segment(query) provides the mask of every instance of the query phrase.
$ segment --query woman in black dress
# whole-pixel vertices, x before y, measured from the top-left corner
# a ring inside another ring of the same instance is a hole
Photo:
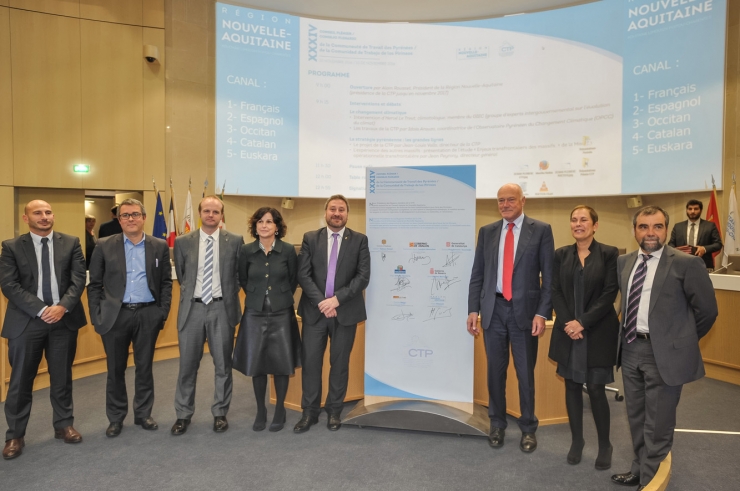
[[[245,308],[234,352],[233,367],[252,379],[258,410],[253,426],[253,431],[261,431],[266,427],[267,411],[265,403],[268,375],[273,375],[276,392],[276,408],[269,431],[278,431],[283,428],[286,417],[284,403],[290,376],[300,364],[301,343],[293,303],[293,295],[297,286],[297,256],[293,245],[281,240],[285,235],[287,228],[279,211],[268,206],[257,210],[250,218],[248,224],[252,236],[258,240],[242,246],[239,259],[239,281],[246,294]]]
[[[614,247],[601,244],[594,239],[594,234],[598,228],[598,215],[593,208],[580,204],[571,212],[570,225],[575,244],[556,249],[553,268],[552,301],[556,317],[553,328],[549,357],[558,363],[557,374],[565,378],[566,392],[566,403],[572,435],[572,444],[566,460],[570,464],[576,464],[580,462],[585,441],[583,437],[583,383],[587,387],[598,436],[599,450],[595,465],[598,470],[608,469],[611,465],[612,447],[610,443],[610,412],[604,385],[614,382],[613,368],[616,362],[617,341],[619,322],[614,307],[614,302],[618,292],[617,269],[618,250]]]

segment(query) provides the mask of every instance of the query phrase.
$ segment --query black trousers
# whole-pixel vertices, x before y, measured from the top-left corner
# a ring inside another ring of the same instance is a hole
[[[332,414],[340,415],[347,389],[349,370],[349,360],[355,337],[357,324],[349,325],[342,325],[334,318],[321,318],[318,323],[312,324],[304,322],[302,330],[302,406],[304,414],[317,417],[320,413],[320,408],[322,392],[322,371],[324,355],[327,344],[327,339],[331,339],[330,352],[329,388],[325,404],[326,411]]]
[[[107,359],[106,413],[110,422],[123,422],[128,412],[128,398],[125,377],[130,346],[133,342],[133,353],[135,368],[135,392],[133,406],[135,419],[141,419],[150,417],[154,401],[154,385],[152,366],[156,341],[162,325],[160,309],[155,304],[134,310],[122,307],[114,324],[108,332],[102,335],[102,339]]]
[[[21,335],[16,338],[8,340],[9,362],[12,368],[9,387],[4,409],[8,426],[6,440],[24,437],[31,410],[33,385],[42,356],[46,356],[50,380],[50,396],[53,413],[53,427],[58,430],[73,424],[72,374],[71,368],[76,352],[78,331],[68,329],[63,322],[48,324],[38,318],[33,318]]]

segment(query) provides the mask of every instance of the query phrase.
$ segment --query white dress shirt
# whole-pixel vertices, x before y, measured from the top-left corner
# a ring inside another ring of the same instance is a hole
[[[646,261],[647,271],[642,290],[637,314],[636,325],[636,331],[639,333],[649,333],[649,326],[648,322],[650,301],[653,282],[661,256],[665,249],[663,246],[660,250],[650,253],[652,257]],[[642,254],[647,254],[641,250],[632,269],[629,279],[629,289],[627,293],[628,300],[631,289],[633,277],[638,266],[643,261]]]
[[[38,276],[37,295],[38,298],[43,301],[43,284],[42,261],[42,252],[43,244],[40,242],[43,237],[30,232],[31,237],[33,242],[36,256]],[[54,260],[53,237],[53,230],[45,237],[49,239],[48,243],[49,253],[51,279],[50,277],[53,303],[54,305],[58,304],[60,300],[59,293],[59,289],[57,279],[55,272]],[[40,316],[46,308],[45,306],[38,312],[37,316]]]
[[[498,293],[503,293],[503,269],[504,255],[505,241],[508,230],[508,222],[506,219],[502,219],[503,224],[500,236],[498,257],[497,280],[497,286],[496,288]],[[514,257],[516,257],[516,252],[524,218],[524,214],[523,213],[513,221],[514,227],[512,231],[514,236]]]
[[[212,297],[217,298],[222,297],[222,293],[220,279],[219,244],[220,230],[217,229],[212,235],[214,240],[213,245],[213,261],[212,284]],[[199,229],[200,233],[198,257],[198,269],[194,293],[194,298],[201,298],[202,294],[202,286],[204,271],[204,266],[208,235],[201,229]]]

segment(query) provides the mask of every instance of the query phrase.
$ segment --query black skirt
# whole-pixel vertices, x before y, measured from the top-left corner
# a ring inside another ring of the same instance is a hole
[[[273,312],[270,305],[269,296],[266,296],[262,311],[245,308],[236,342],[233,358],[233,368],[248,376],[256,376],[269,374],[276,375],[292,375],[296,367],[300,367],[301,343],[296,316],[292,307]]]

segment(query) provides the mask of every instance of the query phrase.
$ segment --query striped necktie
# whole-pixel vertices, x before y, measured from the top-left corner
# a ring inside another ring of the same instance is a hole
[[[628,299],[627,313],[625,319],[625,338],[627,343],[633,342],[636,338],[636,332],[637,316],[639,308],[642,290],[647,273],[647,260],[653,256],[641,254],[642,262],[638,266],[634,274]]]
[[[214,255],[213,246],[214,240],[212,236],[209,236],[206,241],[206,249],[203,275],[201,299],[204,304],[210,304],[213,298],[212,283]]]

